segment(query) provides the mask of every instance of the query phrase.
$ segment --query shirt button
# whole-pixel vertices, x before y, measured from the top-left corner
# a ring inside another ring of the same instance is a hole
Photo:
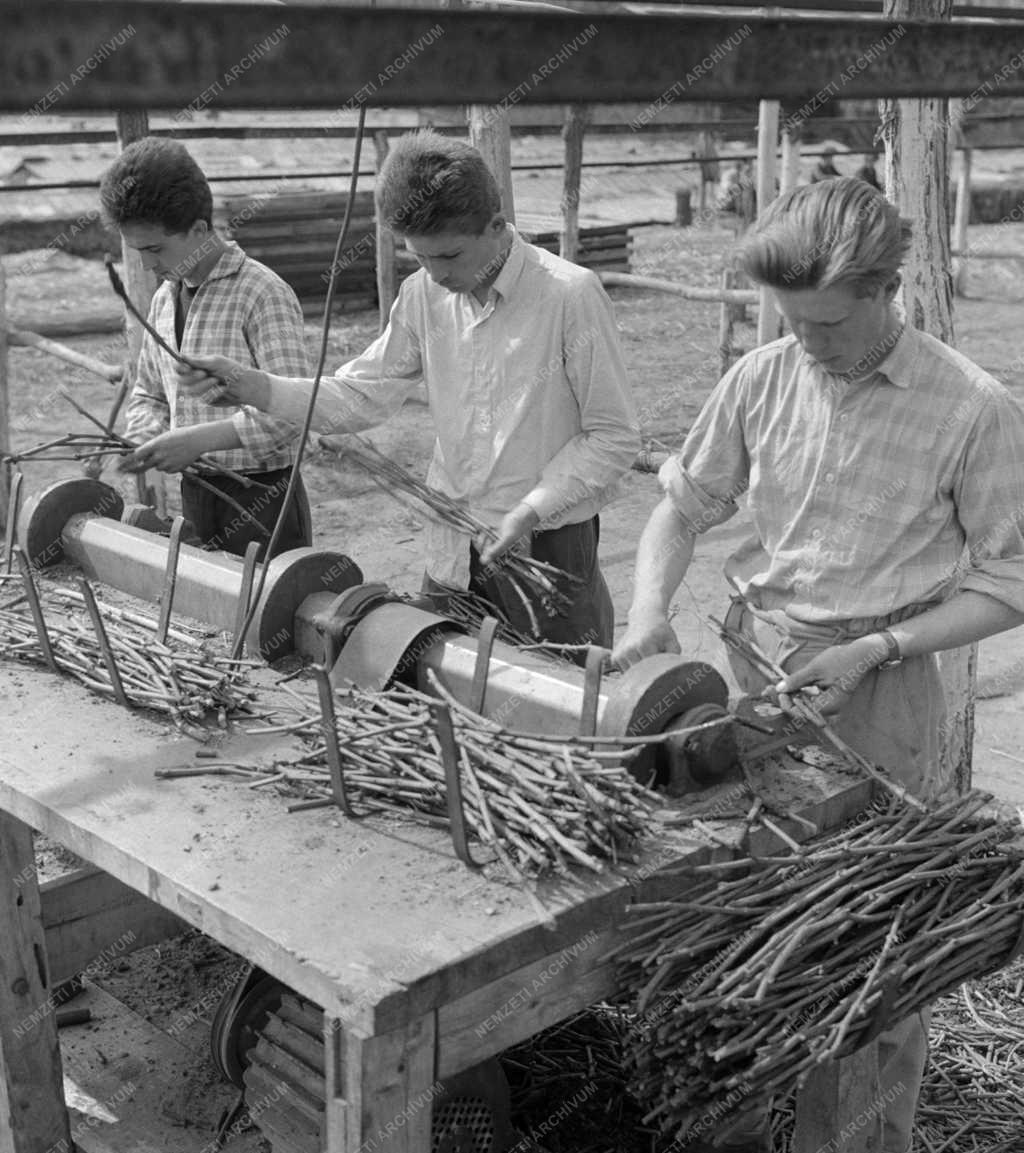
[[[822,535],[822,530],[818,528],[814,528],[811,533],[812,538],[819,539]]]
[[[835,483],[836,477],[834,472],[830,472],[825,475],[825,479],[826,483],[831,484]]]
[[[849,413],[843,413],[839,415],[839,420],[844,423],[848,421],[849,417]]]

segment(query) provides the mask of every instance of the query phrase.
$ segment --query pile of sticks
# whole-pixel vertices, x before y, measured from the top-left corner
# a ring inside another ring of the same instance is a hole
[[[634,906],[630,940],[617,953],[622,986],[634,992],[639,1020],[628,1051],[632,1093],[645,1105],[645,1121],[683,1138],[715,1106],[732,1128],[762,1111],[775,1092],[784,1092],[822,1062],[848,1055],[886,1026],[919,1010],[969,979],[990,973],[1009,963],[1020,939],[1024,894],[1024,849],[1019,822],[982,816],[992,797],[972,792],[923,813],[895,801],[835,834],[812,841],[796,854],[680,868],[679,875],[691,883],[678,900]]]
[[[195,723],[214,717],[222,728],[233,715],[252,712],[249,703],[256,695],[245,685],[244,666],[254,663],[211,655],[200,639],[180,628],[168,628],[166,643],[157,641],[158,621],[146,615],[98,602],[91,593],[56,586],[37,598],[45,632],[42,637],[27,596],[17,597],[0,606],[0,657],[48,665],[74,678],[94,692],[118,700],[121,704],[152,709],[170,716],[178,728],[204,740],[206,735]],[[102,628],[97,628],[91,609],[99,612]],[[13,590],[6,579],[0,585],[6,594]]]
[[[604,751],[598,738],[545,738],[514,735],[448,698],[461,777],[464,814],[470,832],[493,852],[516,881],[551,872],[565,873],[575,866],[602,873],[606,863],[627,860],[634,843],[649,829],[652,808],[659,802],[629,774],[622,749]],[[335,700],[336,741],[343,766],[346,792],[363,810],[398,813],[438,827],[448,828],[446,774],[434,710],[438,700],[412,689],[396,687],[380,692],[356,690]],[[314,698],[295,692],[303,715],[293,722],[252,731],[296,733],[309,744],[308,752],[294,762],[274,764],[274,780],[297,787],[310,799],[332,794],[323,718]]]

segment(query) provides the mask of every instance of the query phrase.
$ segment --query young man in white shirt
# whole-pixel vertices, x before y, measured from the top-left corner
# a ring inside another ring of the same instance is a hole
[[[327,433],[357,432],[377,425],[395,412],[422,381],[438,436],[427,482],[461,503],[498,533],[487,546],[446,525],[430,525],[424,591],[443,602],[444,592],[469,588],[496,607],[515,626],[527,632],[528,616],[503,577],[499,557],[525,538],[533,555],[577,576],[570,610],[558,617],[534,606],[541,637],[561,644],[611,644],[614,621],[611,599],[597,561],[598,513],[639,450],[639,433],[610,303],[595,274],[525,242],[505,220],[496,183],[479,152],[462,142],[424,131],[398,140],[380,173],[376,195],[378,212],[423,267],[404,282],[384,333],[364,352],[321,383],[313,426]],[[252,370],[221,357],[191,357],[202,371],[180,370],[183,386],[199,394],[211,388],[210,375],[221,379],[222,397],[293,421],[303,418],[312,384]]]

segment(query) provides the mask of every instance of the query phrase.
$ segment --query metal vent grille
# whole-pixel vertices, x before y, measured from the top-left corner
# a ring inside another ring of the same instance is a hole
[[[491,1153],[494,1137],[494,1121],[491,1108],[483,1099],[472,1097],[460,1097],[435,1103],[432,1118],[432,1153]]]

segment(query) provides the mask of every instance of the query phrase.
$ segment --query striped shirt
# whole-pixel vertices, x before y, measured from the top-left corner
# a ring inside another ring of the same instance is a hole
[[[437,438],[426,482],[457,500],[483,521],[495,527],[521,500],[531,505],[540,518],[540,531],[591,519],[608,500],[640,449],[639,431],[610,302],[595,273],[527,244],[514,232],[510,252],[483,305],[470,293],[453,293],[435,284],[422,269],[404,281],[386,330],[365,352],[322,381],[315,419],[322,432],[355,432],[375,426],[395,412],[420,381],[424,383]],[[426,569],[432,578],[451,587],[468,586],[471,537],[432,519],[428,528]],[[272,384],[269,411],[295,418],[304,406],[297,389]]]
[[[728,520],[737,510],[737,499],[746,492],[754,534],[727,561],[726,570],[762,610],[782,609],[795,619],[814,624],[887,614],[908,606],[936,604],[958,589],[983,593],[1024,612],[1024,412],[1000,383],[955,350],[908,326],[872,376],[849,383],[827,373],[789,336],[745,355],[718,383],[679,452],[662,467],[660,481],[683,517],[697,533]]]
[[[271,270],[246,256],[236,244],[227,241],[227,250],[198,287],[187,314],[180,349],[175,334],[176,282],[165,281],[157,287],[150,308],[148,321],[170,345],[185,355],[223,355],[243,364],[286,376],[306,376],[309,372],[300,305],[292,289]],[[264,472],[292,465],[300,428],[293,423],[266,415],[250,407],[210,405],[178,389],[174,359],[146,333],[143,338],[135,383],[127,409],[126,437],[142,443],[170,429],[186,428],[230,418],[236,427],[242,447],[210,453],[208,459],[240,472]]]

